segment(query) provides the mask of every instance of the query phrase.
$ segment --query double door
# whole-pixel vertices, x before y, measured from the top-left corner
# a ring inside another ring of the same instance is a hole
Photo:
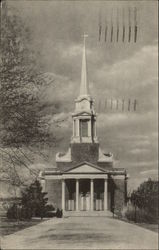
[[[80,201],[79,206],[80,204],[80,210],[83,211],[89,211],[91,206],[91,204],[90,206],[91,202],[90,193],[86,193],[86,194],[81,193],[80,196]],[[101,211],[103,210],[103,200],[101,199],[95,199],[94,202],[94,209],[92,210]]]
[[[90,206],[91,202],[90,198],[90,194],[88,191],[87,193],[83,194],[85,193],[80,193],[80,205],[79,203],[80,207],[81,212],[82,211],[86,211],[90,210]]]

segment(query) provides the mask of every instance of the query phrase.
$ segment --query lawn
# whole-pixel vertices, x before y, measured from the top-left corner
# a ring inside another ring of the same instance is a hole
[[[137,223],[135,224],[146,229],[148,229],[154,232],[158,232],[158,224],[154,224],[142,223]]]
[[[7,219],[6,217],[1,217],[0,222],[0,235],[3,236],[11,234],[28,227],[30,227],[44,221],[45,220],[47,219],[40,220],[42,219],[39,218],[32,218],[31,220],[25,221],[20,221]]]
[[[120,219],[125,222],[136,225],[143,228],[147,229],[151,231],[159,233],[157,232],[159,231],[158,228],[159,228],[157,222],[155,223],[157,224],[153,223],[137,223],[139,222],[135,223],[134,221],[131,221],[125,218],[117,218],[115,219]]]

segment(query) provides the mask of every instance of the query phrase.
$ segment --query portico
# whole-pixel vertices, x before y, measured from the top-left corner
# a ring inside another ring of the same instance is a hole
[[[64,177],[62,180],[62,207],[63,211],[96,211],[94,210],[103,211],[107,211],[108,207],[108,179],[107,175],[101,176],[92,175],[88,177],[89,176],[85,176],[73,175],[74,176]],[[73,188],[71,192],[68,196],[68,198],[66,198],[66,183],[69,179],[70,180],[74,181],[75,185],[75,195],[72,195],[73,191]],[[101,181],[99,182],[103,184],[103,192],[97,194],[94,190],[95,183],[96,179]],[[85,187],[85,192],[82,192],[82,188],[84,190]],[[85,184],[89,184],[87,185],[83,185],[85,180]],[[89,185],[89,190],[88,188]]]
[[[108,209],[108,174],[106,174],[103,170],[98,167],[94,166],[91,164],[85,162],[85,163],[79,165],[62,174],[62,207],[63,211],[92,211],[96,210],[105,211]]]

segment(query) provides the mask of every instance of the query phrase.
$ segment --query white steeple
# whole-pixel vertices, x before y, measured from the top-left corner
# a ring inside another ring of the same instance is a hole
[[[98,142],[96,132],[96,114],[94,110],[94,103],[93,99],[90,95],[89,90],[88,79],[87,72],[86,53],[85,38],[89,35],[83,34],[84,40],[83,51],[82,60],[81,81],[80,89],[80,93],[78,97],[75,101],[75,110],[73,114],[72,113],[73,123],[73,134],[71,142],[74,143],[93,143]]]
[[[85,40],[87,36],[88,38],[88,35],[86,34],[83,35],[84,40],[83,49],[82,65],[81,74],[81,78],[80,93],[80,97],[87,96],[89,95],[89,88],[88,81],[87,68],[86,53],[86,49]]]

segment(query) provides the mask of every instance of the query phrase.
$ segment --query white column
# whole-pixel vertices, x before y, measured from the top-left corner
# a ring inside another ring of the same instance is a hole
[[[88,136],[91,137],[91,120],[89,120],[88,125]]]
[[[76,179],[76,211],[80,210],[79,209],[79,181],[80,180]]]
[[[75,120],[73,118],[73,138],[75,135]]]
[[[79,126],[79,122],[80,122],[78,118],[76,121],[76,135],[79,136],[80,135]]]
[[[94,203],[94,181],[92,178],[90,181],[90,197],[91,207],[90,205],[91,211],[95,210],[93,209],[94,205],[93,207]]]
[[[108,194],[108,190],[107,185],[108,187],[107,179],[104,179],[104,210],[107,210],[108,208],[108,196],[107,198]]]
[[[97,136],[97,132],[96,121],[94,121],[94,136],[96,137]]]
[[[62,183],[62,210],[65,211],[65,181],[63,178]]]

